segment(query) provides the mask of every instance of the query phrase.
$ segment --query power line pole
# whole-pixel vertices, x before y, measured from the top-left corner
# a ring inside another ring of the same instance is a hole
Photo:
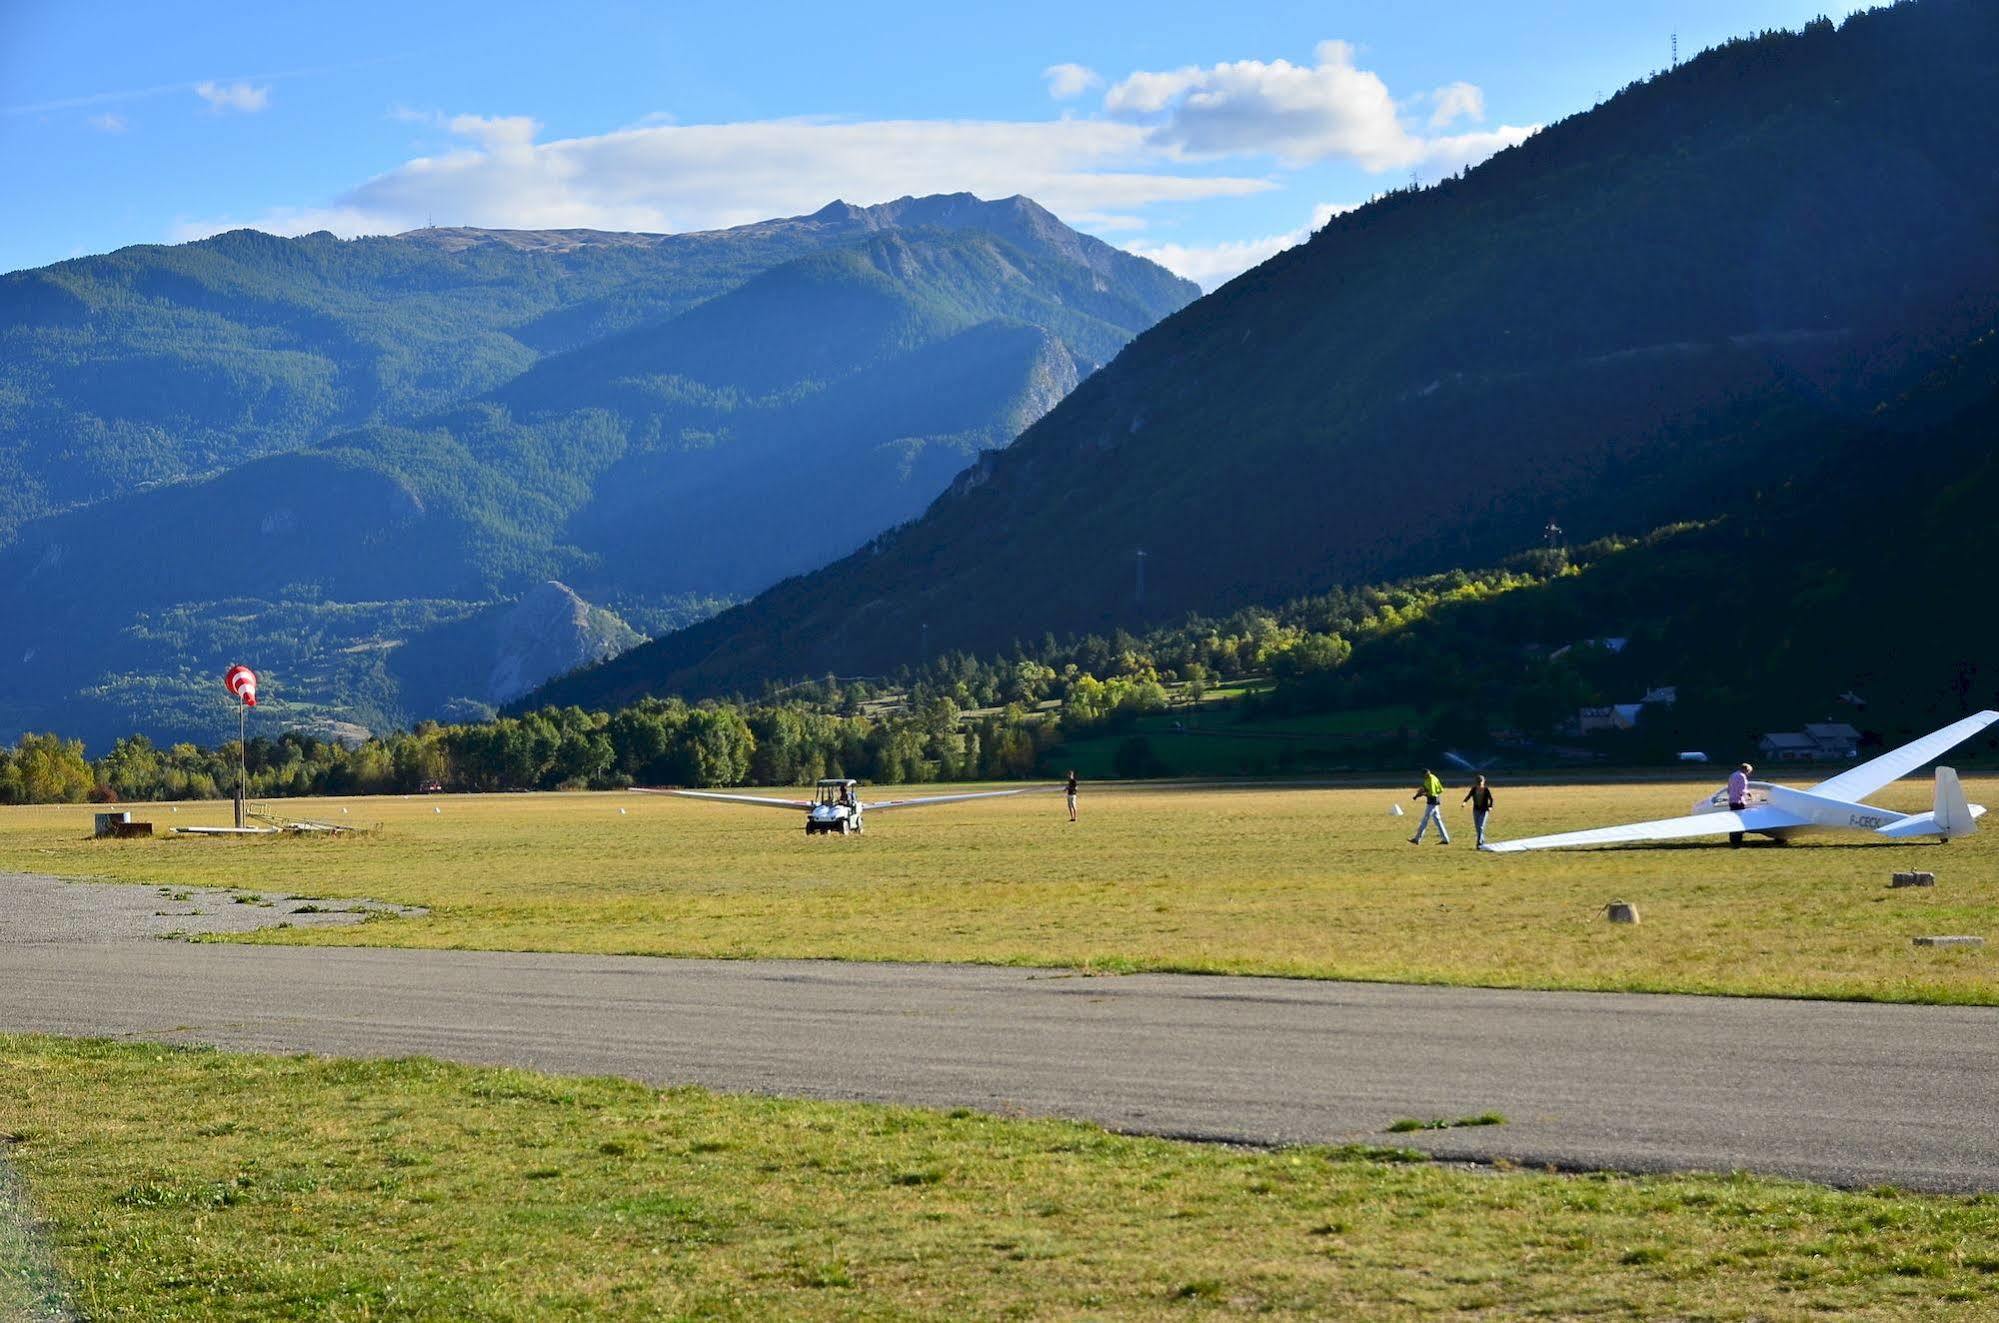
[[[1671,67],[1677,68],[1679,63],[1677,32],[1673,32],[1671,40]]]
[[[1136,600],[1138,605],[1143,606],[1145,597],[1145,566],[1148,553],[1143,549],[1138,549],[1135,554],[1136,560]]]

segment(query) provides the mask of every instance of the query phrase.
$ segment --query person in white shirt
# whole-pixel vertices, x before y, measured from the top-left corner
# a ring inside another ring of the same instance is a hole
[[[1729,777],[1726,790],[1730,811],[1740,812],[1747,807],[1748,777],[1754,770],[1751,764],[1744,762]],[[1731,847],[1741,847],[1744,842],[1744,832],[1731,832],[1729,838]]]

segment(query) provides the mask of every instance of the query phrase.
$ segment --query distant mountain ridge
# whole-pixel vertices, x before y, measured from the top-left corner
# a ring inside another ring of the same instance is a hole
[[[990,653],[1045,632],[1099,631],[1460,565],[1488,564],[1538,542],[1551,521],[1577,541],[1732,510],[1752,487],[1830,463],[1827,438],[1844,437],[1999,317],[1999,120],[1962,112],[1999,78],[1999,7],[1965,0],[1919,0],[1713,49],[1432,188],[1394,193],[1352,213],[1148,331],[1004,451],[982,455],[922,517],[825,570],[779,584],[753,601],[546,688],[526,701],[612,705],[646,693],[752,690],[768,678],[881,672],[913,658],[919,645]],[[1880,437],[1879,465],[1908,462]]]
[[[0,369],[0,415],[21,443],[0,451],[0,480],[16,478],[18,523],[0,522],[0,609],[19,625],[20,659],[0,655],[0,735],[44,722],[82,733],[184,729],[225,637],[186,606],[250,598],[295,634],[265,641],[268,670],[316,676],[292,698],[368,726],[431,714],[401,696],[490,701],[485,635],[460,623],[552,578],[647,629],[823,562],[916,513],[980,450],[1004,445],[1145,326],[1199,293],[1159,267],[1072,232],[1026,198],[987,203],[969,197],[915,199],[683,236],[616,236],[591,232],[423,230],[386,240],[280,239],[240,231],[176,249],[135,249],[0,280],[0,337],[25,349]],[[177,621],[168,655],[139,645],[138,618]],[[464,646],[451,691],[429,630]],[[126,683],[164,670],[171,703]],[[71,336],[45,306],[53,297],[81,319]],[[37,371],[54,384],[45,393],[4,387]]]

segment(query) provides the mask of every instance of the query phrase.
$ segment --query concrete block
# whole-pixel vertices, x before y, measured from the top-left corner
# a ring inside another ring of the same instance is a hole
[[[1958,935],[1939,935],[1937,936],[1918,936],[1913,939],[1915,945],[1927,947],[1974,948],[1982,948],[1986,940],[1981,936]]]
[[[1897,872],[1891,875],[1891,888],[1916,887],[1934,887],[1936,879],[1934,873],[1925,871],[1916,872]]]

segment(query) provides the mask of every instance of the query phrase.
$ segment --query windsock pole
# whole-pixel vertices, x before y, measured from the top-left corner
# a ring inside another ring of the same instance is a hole
[[[234,806],[234,821],[237,828],[246,827],[247,761],[246,755],[248,706],[239,703],[239,777]]]
[[[235,824],[238,829],[245,827],[247,791],[247,716],[249,708],[255,706],[257,679],[255,672],[246,666],[232,665],[224,676],[225,687],[237,699],[239,706],[239,777],[236,789],[234,810]]]

